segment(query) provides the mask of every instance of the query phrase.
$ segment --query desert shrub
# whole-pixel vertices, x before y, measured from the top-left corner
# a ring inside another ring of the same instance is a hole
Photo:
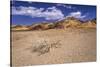
[[[51,48],[56,48],[60,47],[61,44],[60,41],[61,40],[54,42],[50,44]]]
[[[49,47],[46,45],[38,45],[40,46],[35,46],[32,48],[32,52],[37,52],[39,56],[46,53],[50,51],[50,47]]]
[[[50,52],[51,47],[52,48],[56,48],[60,47],[61,43],[60,44],[60,40],[55,42],[49,43],[48,42],[44,40],[44,41],[39,44],[36,45],[36,46],[32,46],[32,52],[34,52],[38,53],[38,57],[39,56],[46,53]],[[38,45],[39,46],[37,46],[37,45]]]

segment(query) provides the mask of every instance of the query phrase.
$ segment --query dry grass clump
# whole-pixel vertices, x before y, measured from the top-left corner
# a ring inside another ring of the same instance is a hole
[[[50,43],[45,40],[38,45],[39,46],[35,45],[37,46],[32,46],[31,50],[32,48],[32,52],[34,52],[38,53],[38,57],[39,56],[46,53],[50,52],[50,49],[53,48],[59,48],[61,44],[60,41],[61,40],[54,42]]]

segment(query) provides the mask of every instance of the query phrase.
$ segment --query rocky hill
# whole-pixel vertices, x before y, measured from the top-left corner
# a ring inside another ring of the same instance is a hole
[[[76,18],[72,17],[67,17],[69,18],[66,18],[62,20],[54,22],[50,23],[52,22],[42,22],[37,24],[33,24],[28,26],[20,25],[13,25],[11,26],[11,30],[18,31],[25,30],[23,31],[28,30],[42,30],[55,29],[61,29],[74,28],[96,28],[96,18],[91,20],[86,21],[84,22]]]
[[[67,18],[66,18],[56,23],[56,27],[59,28],[65,28],[63,29],[70,27],[76,27],[80,25],[81,23],[81,21],[73,17],[69,17]]]

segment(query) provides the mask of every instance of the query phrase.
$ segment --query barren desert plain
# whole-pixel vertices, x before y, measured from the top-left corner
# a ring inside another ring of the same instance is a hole
[[[50,64],[70,63],[83,62],[89,62],[96,61],[96,30],[95,28],[91,29],[91,28],[89,29],[85,28],[87,29],[82,28],[84,29],[78,28],[80,29],[72,28],[68,28],[66,29],[55,29],[43,30],[27,31],[13,31],[11,32],[12,36],[11,35],[11,40],[12,44],[11,42],[12,52],[11,50],[12,56],[12,65],[15,66],[26,66],[33,65]]]

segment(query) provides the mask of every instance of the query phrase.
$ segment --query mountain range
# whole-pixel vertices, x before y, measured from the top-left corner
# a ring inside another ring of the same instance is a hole
[[[35,24],[27,25],[12,25],[11,28],[12,31],[27,31],[38,30],[42,30],[55,29],[61,29],[74,28],[96,28],[96,18],[95,18],[91,20],[86,21],[82,21],[74,17],[69,17],[67,18],[66,18],[62,20],[54,22],[43,22]]]

